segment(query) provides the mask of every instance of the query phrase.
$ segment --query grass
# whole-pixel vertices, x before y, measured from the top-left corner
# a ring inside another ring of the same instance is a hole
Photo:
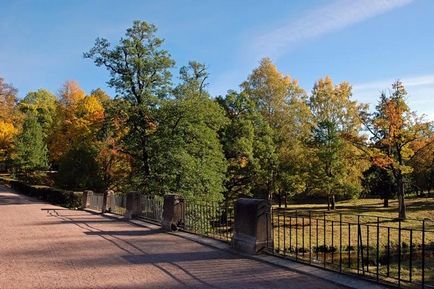
[[[276,253],[323,266],[325,261],[325,266],[338,271],[342,260],[342,270],[354,273],[361,265],[362,260],[361,256],[363,252],[364,269],[371,271],[364,274],[374,276],[378,267],[381,279],[396,282],[398,275],[401,279],[417,283],[422,280],[421,268],[422,252],[422,219],[434,219],[434,198],[412,198],[407,200],[407,207],[408,219],[404,221],[396,220],[398,202],[391,199],[389,208],[384,208],[382,200],[376,199],[366,199],[338,202],[334,212],[326,212],[326,205],[318,204],[292,204],[284,208],[274,207],[273,219],[274,227],[274,248]],[[425,281],[434,286],[434,221],[426,221],[424,241],[425,247]],[[401,269],[398,273],[398,263],[401,263]]]

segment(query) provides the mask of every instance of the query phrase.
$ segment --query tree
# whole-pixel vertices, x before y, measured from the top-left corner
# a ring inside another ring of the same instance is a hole
[[[21,123],[21,120],[15,109],[17,101],[16,97],[17,89],[10,84],[6,83],[3,78],[0,77],[0,162],[4,165],[4,169],[8,168],[7,167],[7,163],[10,159],[11,153],[13,149],[13,143],[14,139],[19,132]]]
[[[18,108],[22,113],[27,114],[31,114],[35,116],[38,122],[41,126],[43,130],[44,135],[44,139],[47,137],[52,127],[56,112],[57,104],[57,99],[55,95],[45,89],[40,89],[34,92],[29,92],[18,104]]]
[[[66,189],[76,190],[91,189],[99,192],[103,192],[103,182],[101,176],[101,169],[97,160],[98,150],[95,146],[87,144],[78,144],[69,150],[63,155],[61,157],[59,161],[59,170],[55,180],[57,185]]]
[[[108,98],[102,90],[97,90],[91,93],[103,102],[105,114],[104,120],[100,130],[97,133],[96,140],[93,142],[98,150],[97,161],[101,170],[101,174],[104,190],[105,191],[109,190],[126,191],[134,189],[131,185],[131,158],[129,154],[124,153],[122,149],[121,140],[127,133],[128,129],[125,125],[125,116],[119,113],[119,107],[123,105],[124,100],[118,99],[113,100]]]
[[[221,108],[211,99],[204,88],[207,75],[205,66],[196,62],[190,62],[188,66],[181,68],[180,72],[181,84],[174,89],[174,100],[163,101],[156,117],[159,121],[158,129],[151,137],[150,163],[153,168],[150,177],[150,184],[152,191],[162,194],[171,193],[178,193],[189,199],[211,202],[222,200],[223,185],[227,166],[219,138],[218,131],[225,125],[227,121]]]
[[[413,170],[410,164],[411,160],[423,150],[421,149],[431,143],[427,138],[429,134],[430,123],[426,122],[415,114],[411,112],[405,100],[407,93],[402,82],[396,81],[392,86],[392,90],[390,94],[382,93],[380,100],[373,114],[364,113],[360,116],[364,121],[367,128],[371,134],[371,144],[373,148],[371,158],[374,165],[393,174],[399,202],[399,219],[406,219],[405,193],[405,185],[406,179]],[[419,147],[415,145],[421,143],[425,143]]]
[[[85,143],[91,144],[96,141],[97,132],[101,129],[104,119],[104,109],[103,105],[100,101],[99,96],[95,95],[86,96],[85,93],[75,81],[67,81],[59,92],[60,98],[57,106],[52,128],[48,137],[48,144],[50,155],[50,159],[55,163],[76,144]]]
[[[225,186],[225,199],[228,201],[233,201],[240,197],[256,196],[257,197],[268,197],[271,173],[275,168],[277,161],[277,156],[275,150],[275,146],[272,137],[272,130],[259,112],[258,113],[253,102],[245,93],[237,93],[234,91],[229,91],[225,97],[218,97],[217,101],[224,110],[229,122],[220,132],[220,137],[228,164]]]
[[[35,116],[30,114],[25,119],[21,133],[17,137],[16,141],[14,157],[13,156],[14,163],[18,171],[28,173],[37,170],[46,169],[48,166],[48,153],[46,144],[44,140],[44,136],[42,128]]]
[[[112,48],[107,40],[98,38],[90,51],[84,54],[85,58],[93,59],[96,65],[105,67],[110,73],[111,77],[107,84],[115,88],[120,97],[127,101],[127,124],[130,129],[124,139],[125,152],[131,155],[135,162],[135,172],[141,175],[139,185],[144,189],[151,173],[149,157],[150,144],[149,139],[156,130],[158,123],[155,117],[156,112],[170,90],[170,81],[171,75],[169,70],[175,63],[170,57],[169,53],[161,48],[163,40],[155,36],[157,29],[154,25],[141,21],[135,21],[132,27],[126,30],[125,38],[121,38],[120,42]]]
[[[358,194],[361,190],[361,181],[362,173],[366,168],[367,164],[361,151],[348,140],[358,138],[361,128],[361,123],[358,117],[361,106],[357,102],[350,100],[351,92],[351,86],[347,83],[342,83],[335,86],[330,78],[327,77],[318,81],[313,88],[312,94],[309,99],[309,104],[313,117],[312,137],[311,144],[313,158],[311,160],[310,178],[311,182],[311,190],[318,193],[325,193],[327,197],[328,208],[335,209],[335,194],[353,196]]]
[[[272,139],[276,147],[276,151],[277,159],[276,166],[270,168],[270,178],[268,182],[268,198],[270,199],[277,194],[280,202],[283,195],[294,193],[299,193],[303,190],[305,183],[304,175],[305,161],[305,149],[303,144],[310,132],[309,121],[309,112],[305,102],[305,92],[299,87],[298,82],[290,77],[280,73],[270,59],[265,58],[260,63],[259,67],[255,69],[245,82],[241,84],[243,91],[253,102],[256,110],[260,113],[271,129],[272,133]]]
[[[384,201],[384,207],[389,207],[389,199],[394,198],[397,190],[396,187],[396,183],[394,179],[393,175],[390,171],[384,170],[376,166],[372,165],[368,170],[363,173],[363,178],[362,183],[364,188],[367,193],[371,195],[380,196]]]

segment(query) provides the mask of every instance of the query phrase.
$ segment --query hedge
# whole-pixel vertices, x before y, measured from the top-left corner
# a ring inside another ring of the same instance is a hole
[[[21,181],[15,180],[9,178],[1,177],[0,179],[2,183],[9,185],[13,189],[22,194],[56,205],[72,208],[76,208],[81,206],[82,192],[76,192],[59,189],[46,186],[32,185],[27,184]]]

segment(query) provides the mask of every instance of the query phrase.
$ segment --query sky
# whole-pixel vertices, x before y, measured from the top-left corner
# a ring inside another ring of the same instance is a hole
[[[175,83],[178,70],[190,60],[195,60],[206,64],[210,73],[208,89],[213,96],[224,95],[228,89],[238,90],[241,82],[245,80],[263,57],[270,57],[280,71],[298,80],[301,85],[309,94],[316,80],[328,75],[337,83],[347,81],[353,85],[353,99],[375,106],[381,92],[390,90],[393,81],[400,79],[409,91],[408,99],[411,109],[434,121],[434,0],[318,0],[292,1],[282,0],[254,1],[198,0],[194,1],[108,0],[0,0],[0,76],[18,88],[20,98],[30,91],[45,88],[56,93],[66,80],[75,80],[88,92],[97,88],[102,88],[114,96],[115,92],[107,86],[108,74],[103,68],[95,66],[91,60],[83,58],[82,54],[92,47],[97,37],[103,37],[116,44],[134,20],[144,20],[158,26],[157,35],[165,40],[163,48],[169,51],[176,63],[173,73]]]

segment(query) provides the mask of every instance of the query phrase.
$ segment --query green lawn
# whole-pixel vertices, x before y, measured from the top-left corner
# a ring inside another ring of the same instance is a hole
[[[395,199],[389,202],[390,207],[384,209],[382,199],[365,199],[337,202],[337,209],[333,212],[326,212],[327,206],[322,204],[293,204],[280,208],[273,206],[274,242],[275,251],[280,254],[323,265],[325,259],[326,267],[338,270],[340,260],[342,260],[344,271],[354,272],[358,261],[360,265],[362,251],[364,256],[365,270],[376,273],[377,263],[380,274],[385,275],[382,279],[391,281],[398,277],[397,263],[401,262],[400,278],[417,283],[421,281],[422,231],[422,219],[429,219],[434,220],[434,198],[408,198],[407,203],[408,220],[400,221],[396,220],[398,203]],[[426,279],[433,285],[434,281],[434,222],[426,220],[424,240],[425,246]],[[357,250],[360,241],[363,250]],[[390,278],[386,278],[388,266]],[[402,253],[399,259],[399,249]],[[380,261],[377,262],[377,253]],[[412,268],[410,273],[410,263]]]

